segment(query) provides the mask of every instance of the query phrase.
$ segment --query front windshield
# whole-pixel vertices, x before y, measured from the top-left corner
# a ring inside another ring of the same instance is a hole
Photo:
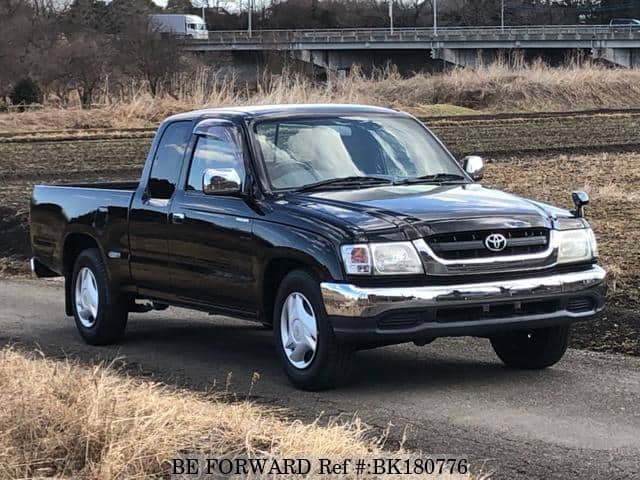
[[[255,129],[271,186],[276,189],[297,189],[322,182],[351,177],[378,177],[394,182],[436,175],[462,176],[462,171],[432,135],[416,121],[408,117],[373,115],[369,116],[349,116],[271,120],[258,123]]]

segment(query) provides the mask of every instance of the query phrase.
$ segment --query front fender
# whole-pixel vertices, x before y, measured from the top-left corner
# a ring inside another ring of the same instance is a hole
[[[274,259],[284,259],[306,265],[314,271],[321,281],[344,281],[344,276],[338,252],[333,242],[325,237],[316,233],[286,225],[257,220],[254,225],[254,235],[261,246],[257,254],[263,269]]]

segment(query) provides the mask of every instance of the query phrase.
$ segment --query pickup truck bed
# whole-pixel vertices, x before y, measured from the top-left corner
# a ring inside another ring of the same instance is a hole
[[[117,251],[128,250],[128,213],[134,193],[138,187],[139,182],[110,182],[106,183],[70,184],[50,186],[38,185],[34,187],[31,203],[31,216],[30,221],[32,248],[37,268],[47,276],[56,274],[65,275],[64,257],[72,254],[73,236],[92,231],[106,258],[110,248]]]

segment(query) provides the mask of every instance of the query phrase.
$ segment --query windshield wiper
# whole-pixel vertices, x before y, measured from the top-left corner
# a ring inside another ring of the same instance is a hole
[[[431,183],[455,182],[457,181],[467,180],[467,178],[460,174],[450,173],[437,173],[439,174],[427,175],[413,178],[409,178],[396,181],[395,184],[408,184]]]
[[[351,176],[347,177],[343,177],[325,180],[307,185],[295,190],[301,192],[310,191],[320,189],[327,187],[339,187],[344,186],[348,187],[359,186],[373,186],[383,184],[392,184],[391,180],[385,177],[375,176]]]

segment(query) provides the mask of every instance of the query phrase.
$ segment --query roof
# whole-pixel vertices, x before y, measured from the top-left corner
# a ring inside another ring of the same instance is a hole
[[[309,115],[320,114],[324,115],[328,114],[345,115],[370,114],[401,114],[398,111],[386,108],[373,106],[344,104],[284,104],[280,105],[261,105],[217,108],[197,110],[183,113],[170,117],[166,120],[190,120],[220,115],[236,115],[246,117],[263,117],[289,115]]]

